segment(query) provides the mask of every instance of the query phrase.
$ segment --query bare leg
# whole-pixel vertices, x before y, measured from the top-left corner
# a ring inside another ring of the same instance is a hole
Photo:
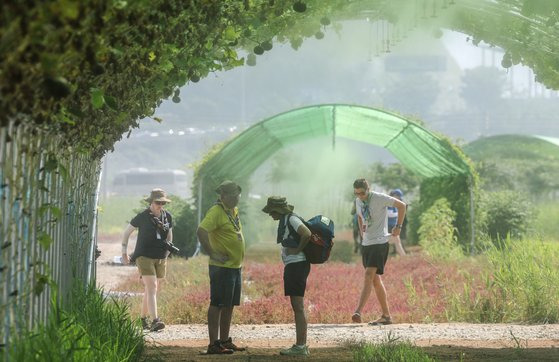
[[[382,310],[382,315],[388,317],[390,317],[390,313],[387,301],[387,296],[385,288],[380,275],[375,275],[373,280],[373,284],[375,289],[375,293]]]
[[[372,290],[373,281],[376,275],[377,267],[366,267],[363,285],[359,301],[359,304],[355,312],[360,313],[366,304],[368,300]]]
[[[225,341],[229,338],[230,326],[232,318],[233,310],[233,306],[230,307],[221,307],[220,332],[219,330],[219,332],[221,341]]]
[[[151,318],[154,319],[158,317],[157,312],[157,303],[156,298],[157,284],[156,277],[151,275],[143,275],[142,279],[144,286],[144,301],[147,305],[147,309]]]
[[[399,236],[391,236],[390,241],[390,242],[394,244],[395,249],[398,254],[398,255],[402,256],[406,255],[406,253],[402,246],[401,240]]]
[[[145,291],[145,287],[142,299],[142,309],[141,314],[142,318],[147,317],[149,316],[148,305],[148,299],[147,294]]]
[[[219,329],[221,312],[221,308],[216,306],[212,306],[210,305],[208,309],[208,330],[209,334],[210,344],[213,344],[218,338]]]
[[[296,330],[296,345],[305,345],[307,340],[307,323],[304,306],[304,297],[296,296],[290,296],[291,304],[294,313]]]

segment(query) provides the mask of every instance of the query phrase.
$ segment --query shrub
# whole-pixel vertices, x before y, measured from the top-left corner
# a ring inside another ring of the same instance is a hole
[[[462,250],[456,240],[454,222],[456,213],[450,208],[450,204],[444,197],[436,201],[424,214],[420,216],[420,226],[418,231],[420,236],[420,243],[428,255],[434,258],[442,260],[456,258],[462,256]]]
[[[191,206],[187,201],[176,196],[170,196],[171,202],[166,208],[173,216],[173,244],[180,249],[179,255],[186,257],[192,256],[196,250],[197,244],[197,239],[196,232],[197,222],[195,213]]]
[[[509,235],[513,238],[519,238],[526,234],[534,217],[534,207],[528,200],[525,195],[511,191],[496,191],[482,194],[481,206],[484,210],[485,214],[485,231],[494,242],[500,239],[504,239]]]

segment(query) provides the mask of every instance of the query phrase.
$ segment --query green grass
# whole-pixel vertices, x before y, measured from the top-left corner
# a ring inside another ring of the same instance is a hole
[[[456,321],[488,323],[559,323],[559,243],[528,240],[508,240],[503,241],[500,246],[493,246],[485,253],[486,263],[482,277],[483,281],[482,287],[472,278],[465,282],[463,290],[447,294],[448,304],[447,311],[448,319]]]
[[[7,360],[14,361],[138,361],[144,349],[144,341],[141,328],[138,323],[130,318],[127,305],[104,297],[99,290],[91,286],[86,289],[76,286],[66,306],[62,307],[56,303],[52,302],[48,320],[45,324],[40,324],[31,330],[13,331],[8,345]]]
[[[141,198],[136,197],[114,196],[100,202],[99,209],[98,232],[101,234],[110,234],[121,233],[130,221],[136,214],[134,211],[141,207]]]
[[[387,341],[387,342],[375,344],[371,343],[359,343],[352,347],[353,353],[353,360],[359,362],[379,361],[380,362],[426,362],[437,361],[432,358],[420,348],[413,345],[409,342],[399,342],[392,340]]]
[[[538,235],[544,238],[549,240],[553,240],[559,243],[559,201],[552,203],[553,202],[537,204],[536,208],[538,213],[535,221],[533,226],[534,228],[533,232]]]

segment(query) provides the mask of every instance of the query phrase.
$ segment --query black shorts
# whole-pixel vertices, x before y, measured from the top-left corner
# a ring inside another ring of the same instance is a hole
[[[241,268],[236,269],[209,265],[210,289],[210,306],[225,307],[236,306],[240,305],[241,286],[242,282],[241,273]]]
[[[310,263],[307,261],[302,261],[300,262],[292,263],[285,265],[284,270],[284,290],[285,296],[297,296],[304,297],[305,292],[306,288],[306,283],[308,276],[310,272]]]
[[[389,249],[389,243],[384,243],[382,244],[377,244],[362,246],[362,260],[364,268],[373,267],[377,267],[376,274],[382,275],[384,272],[384,267],[386,263],[388,257]]]

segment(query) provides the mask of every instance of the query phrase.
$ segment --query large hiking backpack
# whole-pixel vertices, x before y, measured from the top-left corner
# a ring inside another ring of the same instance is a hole
[[[322,215],[317,215],[306,221],[301,219],[311,232],[311,236],[309,241],[303,250],[307,260],[313,264],[321,264],[328,260],[333,245],[334,231],[334,222],[330,219]],[[292,235],[298,240],[298,235],[289,222],[287,224]]]

